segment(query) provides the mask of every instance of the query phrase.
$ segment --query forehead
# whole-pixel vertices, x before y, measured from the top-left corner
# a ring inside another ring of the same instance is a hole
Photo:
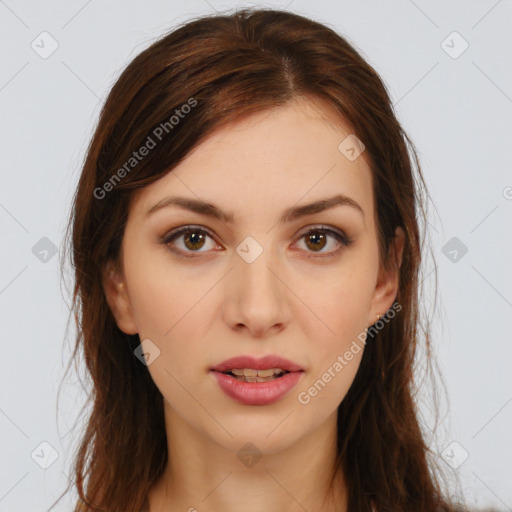
[[[368,218],[373,216],[373,200],[371,171],[364,152],[356,159],[349,160],[342,151],[347,137],[352,136],[348,125],[321,103],[309,100],[301,100],[281,107],[256,113],[228,124],[214,131],[188,154],[186,158],[168,174],[138,192],[132,204],[133,214],[142,215],[156,203],[169,195],[178,195],[207,201],[235,214],[235,220],[273,212],[277,215],[286,207],[332,196],[338,193],[347,195],[362,206]]]

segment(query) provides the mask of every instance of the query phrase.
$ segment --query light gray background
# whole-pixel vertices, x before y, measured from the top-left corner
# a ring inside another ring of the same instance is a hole
[[[381,75],[391,92],[399,119],[419,149],[422,166],[437,213],[430,207],[429,222],[435,262],[427,257],[423,271],[426,287],[430,289],[435,265],[439,276],[439,296],[433,338],[449,395],[449,413],[442,418],[444,430],[434,441],[435,450],[445,455],[447,475],[459,475],[468,503],[512,511],[512,393],[510,324],[512,308],[511,242],[512,222],[511,126],[512,110],[512,0],[497,1],[333,1],[290,0],[257,5],[286,8],[327,23],[354,44]],[[1,167],[0,212],[1,241],[0,264],[1,365],[0,406],[1,452],[0,477],[0,512],[46,511],[63,489],[76,437],[67,434],[76,419],[84,397],[73,371],[63,385],[57,414],[57,392],[73,339],[73,327],[64,341],[68,307],[67,291],[60,282],[59,261],[64,227],[83,158],[102,103],[117,76],[131,59],[165,31],[194,15],[256,4],[198,0],[187,2],[96,0],[48,1],[44,2],[0,0],[0,49]],[[30,45],[42,45],[40,33],[46,31],[58,42],[58,49],[45,60]],[[60,250],[54,257],[31,249],[45,236]],[[46,442],[58,453],[58,459],[45,470],[37,463],[51,462],[51,450]],[[53,510],[68,511],[73,500],[64,498]],[[425,297],[425,310],[432,310],[433,300]],[[445,256],[456,247],[457,261]],[[468,247],[463,257],[455,243]],[[470,47],[459,55],[465,40]]]

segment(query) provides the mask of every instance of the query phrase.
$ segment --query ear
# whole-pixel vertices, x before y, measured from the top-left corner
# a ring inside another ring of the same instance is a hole
[[[405,237],[405,233],[401,227],[397,227],[395,231],[395,236],[389,248],[390,269],[379,269],[379,273],[377,283],[372,300],[371,315],[369,322],[370,325],[374,324],[376,320],[377,314],[383,315],[392,305],[397,293],[399,285],[400,270],[402,259]]]
[[[122,271],[118,269],[116,265],[112,262],[108,262],[103,271],[102,276],[102,283],[107,302],[120,330],[127,334],[137,334],[138,330],[134,320],[130,301],[127,292],[126,285]]]

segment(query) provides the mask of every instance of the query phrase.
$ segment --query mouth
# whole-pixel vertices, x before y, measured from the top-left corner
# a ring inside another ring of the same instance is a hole
[[[257,358],[247,355],[231,358],[209,369],[220,388],[228,397],[241,404],[262,406],[271,404],[280,400],[296,386],[306,371],[296,363],[277,355],[268,355],[261,358]]]
[[[279,368],[272,368],[263,370],[247,369],[235,369],[219,372],[232,377],[240,381],[253,383],[266,382],[282,378],[286,374],[290,373],[290,371]]]

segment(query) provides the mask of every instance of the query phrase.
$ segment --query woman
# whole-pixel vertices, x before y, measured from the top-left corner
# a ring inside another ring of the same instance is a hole
[[[443,494],[418,421],[414,399],[413,365],[418,338],[418,278],[422,241],[417,223],[423,182],[414,147],[395,118],[386,88],[374,70],[347,41],[322,24],[288,12],[246,9],[232,14],[198,18],[169,33],[135,58],[113,86],[90,144],[75,197],[70,225],[75,282],[73,304],[79,332],[74,356],[82,352],[93,383],[92,409],[76,460],[75,472],[80,499],[75,511],[275,510],[432,512],[457,510]],[[408,146],[419,173],[415,181]]]

